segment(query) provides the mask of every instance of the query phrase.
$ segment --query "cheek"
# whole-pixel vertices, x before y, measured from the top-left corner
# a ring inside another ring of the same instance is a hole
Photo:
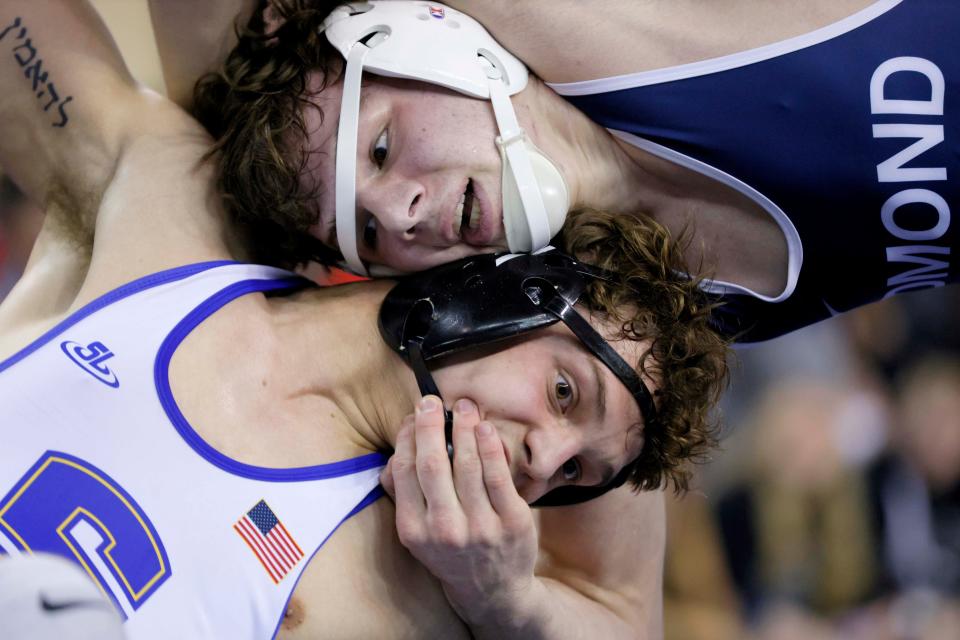
[[[452,402],[461,397],[468,397],[480,404],[483,414],[503,415],[531,405],[542,393],[542,389],[527,371],[529,366],[509,358],[482,358],[478,360],[442,368],[435,372],[435,378],[445,401]]]
[[[422,163],[430,162],[475,165],[500,165],[499,153],[495,144],[497,130],[489,103],[478,101],[451,105],[443,101],[434,108],[416,111],[406,123],[410,144],[405,153],[409,152],[412,159]]]
[[[405,150],[405,155],[409,154],[409,161],[417,167],[434,169],[471,168],[481,168],[492,170],[499,162],[499,156],[491,137],[487,145],[483,144],[474,131],[447,127],[434,127],[436,128],[419,131],[409,146]]]

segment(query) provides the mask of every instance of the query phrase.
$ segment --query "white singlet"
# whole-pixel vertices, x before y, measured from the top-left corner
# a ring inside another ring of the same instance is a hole
[[[140,279],[115,290],[90,303],[0,365],[0,553],[53,552],[78,562],[125,616],[125,631],[130,640],[182,638],[268,638],[275,635],[291,594],[306,564],[341,523],[380,496],[378,474],[386,458],[374,453],[332,464],[282,469],[251,466],[226,457],[202,440],[182,415],[170,391],[168,369],[172,353],[193,328],[226,303],[250,292],[298,288],[306,282],[284,270],[230,262],[212,262],[177,268]]]

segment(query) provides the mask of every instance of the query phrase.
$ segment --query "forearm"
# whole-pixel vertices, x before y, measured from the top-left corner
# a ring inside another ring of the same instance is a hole
[[[605,594],[601,601],[562,583],[548,579],[538,578],[525,594],[511,594],[510,602],[487,609],[483,615],[472,616],[467,622],[476,640],[516,639],[521,640],[592,640],[599,638],[614,640],[656,639],[662,637],[660,621],[662,609],[662,601],[637,603],[613,594]],[[646,611],[634,609],[628,617],[618,612],[639,604]],[[641,623],[638,618],[646,618],[647,622],[656,620],[655,624]]]
[[[663,572],[666,538],[666,521],[663,491],[636,493],[625,487],[584,505],[539,510],[540,547],[535,578],[513,593],[494,592],[481,603],[461,598],[466,606],[455,606],[478,638],[629,638],[656,639],[662,637],[663,599]],[[447,592],[453,602],[457,594]]]
[[[664,501],[662,491],[635,493],[629,486],[614,490],[597,499],[580,505],[532,510],[516,490],[500,439],[490,423],[480,423],[477,408],[468,402],[458,403],[454,413],[453,440],[455,453],[452,468],[434,461],[447,458],[440,401],[431,397],[431,408],[426,401],[397,436],[394,454],[381,479],[395,501],[397,532],[401,543],[440,581],[449,603],[477,638],[660,638],[662,634],[662,578],[666,533]]]

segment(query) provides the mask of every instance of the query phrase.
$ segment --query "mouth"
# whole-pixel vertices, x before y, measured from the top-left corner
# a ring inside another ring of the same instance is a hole
[[[472,179],[468,179],[466,186],[457,203],[454,215],[454,224],[460,238],[465,238],[470,235],[471,231],[475,231],[481,229],[482,213],[479,201],[474,192],[474,183]]]
[[[506,248],[506,242],[501,240],[504,236],[502,222],[485,194],[483,184],[472,178],[466,178],[463,183],[462,191],[444,216],[439,228],[447,247],[455,245],[463,245],[486,251]]]
[[[483,185],[471,178],[467,182],[455,208],[454,214],[451,218],[450,230],[455,237],[455,242],[461,242],[467,245],[488,250],[495,247],[500,248],[505,248],[506,244],[499,241],[502,236],[502,225],[484,192]]]
[[[479,229],[482,217],[481,209],[479,204],[479,200],[474,193],[473,186],[473,180],[468,180],[467,187],[463,195],[462,201],[463,203],[461,219],[461,235],[467,235],[470,231]]]

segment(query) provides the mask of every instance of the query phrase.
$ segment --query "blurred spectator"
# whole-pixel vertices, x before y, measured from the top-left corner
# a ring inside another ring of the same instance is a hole
[[[897,411],[891,434],[889,452],[871,468],[870,477],[878,532],[882,542],[879,548],[878,565],[882,569],[885,593],[892,598],[889,609],[890,623],[906,638],[922,637],[941,625],[940,618],[957,620],[960,600],[960,360],[938,354],[924,357],[904,373],[897,386]],[[955,625],[946,638],[960,638],[960,625]]]
[[[733,576],[743,598],[749,619],[765,630],[766,637],[831,637],[810,634],[836,615],[867,600],[875,588],[874,544],[865,480],[859,465],[864,452],[844,445],[859,438],[849,436],[851,431],[876,440],[878,413],[860,392],[816,378],[787,378],[769,388],[760,399],[750,424],[745,427],[751,457],[739,480],[717,500],[720,524]]]
[[[27,261],[32,246],[43,220],[42,210],[23,195],[10,179],[0,173],[0,300],[2,300],[19,278]]]
[[[668,531],[664,575],[664,618],[665,640],[743,640],[745,632],[738,599],[726,564],[720,537],[706,498],[702,493],[693,490],[682,496],[669,493],[666,498]]]

